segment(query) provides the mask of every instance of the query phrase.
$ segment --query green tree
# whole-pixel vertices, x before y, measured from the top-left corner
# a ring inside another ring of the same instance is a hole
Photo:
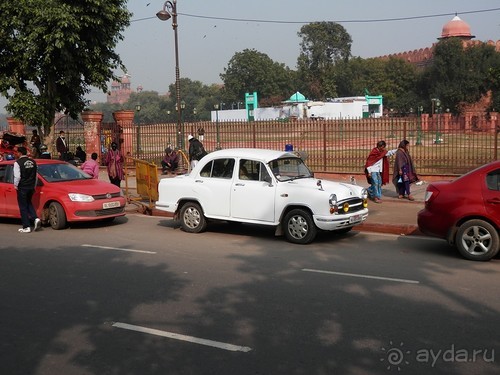
[[[21,119],[24,123],[37,126],[42,135],[49,138],[49,145],[53,134],[53,120],[56,112],[63,112],[75,119],[87,105],[86,96],[94,86],[106,93],[108,81],[118,78],[112,73],[118,68],[125,70],[120,58],[114,50],[118,41],[123,39],[121,33],[129,24],[130,14],[126,7],[127,0],[98,1],[94,0],[19,0],[0,2],[0,92],[10,101],[6,108],[15,117]]]
[[[220,76],[224,83],[224,101],[231,102],[243,101],[246,92],[257,92],[260,99],[264,99],[278,96],[284,99],[288,96],[293,89],[292,71],[283,64],[274,61],[265,54],[252,49],[246,49],[241,52],[238,52],[232,57],[224,71]]]
[[[336,78],[335,75],[336,71],[334,68],[337,63],[348,61],[351,55],[351,49],[352,39],[343,26],[334,22],[315,22],[303,26],[297,34],[302,40],[300,44],[301,50],[297,63],[299,76],[303,83],[301,89],[307,96],[318,99],[323,99],[337,96]]]
[[[496,96],[498,82],[491,73],[496,69],[500,69],[500,53],[496,52],[494,47],[483,43],[465,46],[460,39],[454,38],[440,41],[435,47],[433,64],[425,71],[426,93],[428,99],[435,97],[439,98],[443,107],[449,108],[454,112],[459,112],[462,103],[475,103],[491,89]]]

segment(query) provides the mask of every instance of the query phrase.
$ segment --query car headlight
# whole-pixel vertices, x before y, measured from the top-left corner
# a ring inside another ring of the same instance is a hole
[[[93,202],[94,200],[94,198],[90,195],[74,193],[69,193],[68,195],[71,201],[76,202]]]
[[[329,198],[329,205],[332,207],[337,205],[337,198],[336,194],[331,194]]]
[[[367,199],[368,198],[368,194],[367,189],[363,189],[361,192],[361,195],[363,199]]]

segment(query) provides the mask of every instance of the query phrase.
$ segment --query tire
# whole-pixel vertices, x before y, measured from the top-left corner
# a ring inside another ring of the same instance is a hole
[[[60,204],[56,202],[51,202],[53,203],[50,203],[48,211],[49,211],[48,220],[50,225],[54,230],[58,230],[66,228],[67,224],[67,220],[65,212],[63,208]]]
[[[493,258],[499,251],[499,235],[496,229],[492,225],[485,221],[476,219],[477,220],[470,220],[462,224],[459,228],[456,235],[455,242],[458,250],[462,256],[469,260],[482,261],[487,261]]]
[[[182,229],[187,232],[192,233],[199,233],[205,230],[207,225],[207,221],[199,204],[193,202],[189,202],[184,204],[181,210],[180,216],[181,224]]]
[[[317,229],[315,225],[311,214],[307,210],[301,209],[294,209],[287,213],[282,224],[286,239],[291,243],[302,244],[307,244],[313,241],[317,233]]]

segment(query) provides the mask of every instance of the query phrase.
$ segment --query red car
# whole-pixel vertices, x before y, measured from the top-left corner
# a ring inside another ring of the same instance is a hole
[[[445,239],[451,244],[456,246],[459,252],[466,258],[471,260],[486,261],[494,257],[500,249],[499,239],[500,227],[500,161],[495,161],[480,167],[452,181],[433,182],[426,188],[425,208],[418,213],[418,225],[421,232],[428,235]]]
[[[125,207],[126,201],[121,189],[110,183],[92,178],[78,168],[64,161],[45,159],[36,159],[38,167],[38,181],[35,193],[33,197],[33,204],[43,224],[48,224],[54,229],[64,229],[69,222],[77,222],[101,220],[106,221],[111,221],[116,217],[125,215]],[[0,217],[20,218],[20,214],[17,201],[17,192],[13,184],[13,167],[14,161],[1,161],[0,166]]]

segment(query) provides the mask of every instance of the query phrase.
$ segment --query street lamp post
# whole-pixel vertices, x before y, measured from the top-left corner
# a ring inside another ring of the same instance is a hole
[[[418,117],[417,122],[418,120],[417,127],[417,136],[416,145],[422,145],[421,136],[421,119],[423,111],[423,106],[418,106],[417,109],[417,115]]]
[[[219,109],[219,104],[215,104],[214,107],[214,108],[216,112],[216,150],[220,150],[220,140],[219,121],[218,113]]]
[[[141,144],[140,123],[139,119],[138,118],[137,125],[137,131],[136,150],[137,158],[141,157],[140,156]],[[136,110],[138,114],[141,110],[141,105],[139,104],[138,103],[135,107]]]
[[[174,31],[175,61],[175,81],[176,99],[176,103],[181,103],[180,84],[179,58],[178,45],[178,35],[177,28],[178,30],[177,15],[177,0],[173,0],[171,1],[166,1],[161,11],[157,12],[156,16],[162,21],[166,21],[172,18],[172,27]],[[181,107],[177,104],[177,146],[182,147],[183,140],[182,139],[182,111]]]
[[[436,144],[440,144],[441,142],[439,129],[440,127],[440,119],[441,107],[441,103],[439,99],[432,99],[433,106],[433,108],[435,104],[435,110],[437,114],[437,121],[435,121],[436,127],[435,141],[433,142]]]

